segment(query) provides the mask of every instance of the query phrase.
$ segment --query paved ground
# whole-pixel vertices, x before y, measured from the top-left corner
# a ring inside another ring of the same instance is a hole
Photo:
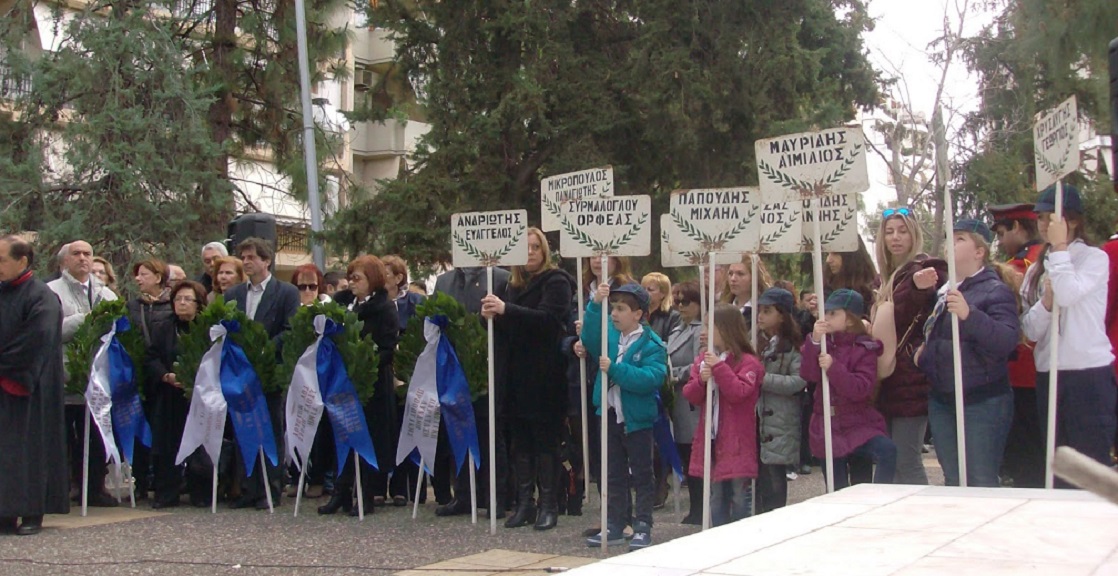
[[[50,574],[100,575],[119,574],[188,575],[389,574],[496,549],[557,556],[600,557],[598,552],[585,547],[581,532],[598,521],[597,500],[589,502],[582,517],[561,517],[557,529],[540,533],[528,528],[506,529],[499,525],[496,536],[490,536],[485,518],[472,526],[469,517],[435,518],[433,501],[420,507],[418,520],[411,520],[411,508],[381,508],[363,522],[344,516],[320,517],[313,511],[321,501],[305,500],[298,518],[292,516],[292,498],[274,513],[219,508],[217,514],[184,506],[167,513],[152,512],[143,502],[137,509],[90,509],[90,517],[80,518],[77,508],[70,516],[47,518],[47,529],[37,537],[0,536],[0,574],[7,576]],[[677,515],[670,500],[667,506],[655,514],[654,540],[660,543],[696,532],[696,527],[678,524],[687,507],[686,500]],[[790,483],[790,503],[799,502],[824,493],[822,475],[818,469]],[[926,460],[933,485],[942,483],[942,476],[932,454]],[[491,570],[468,568],[459,574],[493,574]],[[435,569],[408,574],[434,574],[441,570]]]

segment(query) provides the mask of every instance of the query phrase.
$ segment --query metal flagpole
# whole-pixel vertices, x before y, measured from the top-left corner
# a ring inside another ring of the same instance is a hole
[[[310,209],[312,231],[316,233],[323,231],[323,224],[318,185],[318,171],[314,123],[311,100],[309,61],[305,0],[295,0],[297,36],[297,54],[299,62],[300,92],[304,132],[303,136],[304,148],[304,157],[307,176],[308,204]],[[312,234],[309,239],[312,251],[312,259],[319,270],[326,270],[324,248]]]

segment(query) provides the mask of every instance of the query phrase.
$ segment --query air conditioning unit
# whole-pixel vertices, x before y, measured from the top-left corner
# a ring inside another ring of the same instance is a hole
[[[375,85],[376,81],[376,77],[374,72],[370,70],[362,68],[355,69],[354,82],[354,90],[362,92],[367,91]]]

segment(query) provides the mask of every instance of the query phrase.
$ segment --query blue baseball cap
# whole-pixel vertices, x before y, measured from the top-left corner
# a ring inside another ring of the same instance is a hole
[[[825,302],[825,311],[840,310],[846,310],[856,316],[864,316],[864,298],[857,292],[853,290],[844,288],[836,290],[829,295]]]
[[[1069,185],[1062,185],[1063,197],[1063,209],[1081,214],[1085,213],[1081,197],[1079,192],[1075,186]],[[1034,207],[1034,212],[1040,213],[1044,212],[1055,213],[1056,186],[1052,185],[1047,188],[1040,194],[1039,198]]]
[[[791,313],[794,307],[794,297],[791,292],[781,288],[770,288],[763,293],[758,299],[758,306],[773,306],[781,310],[786,313]]]
[[[969,232],[977,234],[983,238],[987,244],[993,243],[993,234],[989,227],[981,220],[968,218],[955,221],[953,229],[956,232]]]
[[[648,293],[640,284],[634,283],[627,283],[615,288],[611,288],[610,293],[611,297],[616,294],[630,294],[635,298],[640,308],[643,312],[648,313],[650,304],[650,297]]]

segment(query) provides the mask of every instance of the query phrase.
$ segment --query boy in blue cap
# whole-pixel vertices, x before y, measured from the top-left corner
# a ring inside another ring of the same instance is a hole
[[[586,542],[591,547],[601,546],[602,538],[611,546],[625,544],[624,531],[631,487],[636,491],[633,528],[634,536],[629,545],[630,551],[651,546],[652,513],[655,497],[655,480],[653,468],[653,425],[658,413],[657,394],[668,374],[666,346],[647,324],[650,296],[639,284],[628,283],[611,290],[608,284],[601,284],[587,306],[581,339],[588,353],[599,357],[600,373],[594,384],[593,401],[599,415],[607,409],[607,443],[609,457],[607,475],[608,482],[607,523],[599,534],[589,537]],[[609,297],[611,322],[608,328],[608,343],[601,342],[602,301]],[[607,406],[601,406],[601,374],[608,375]]]

